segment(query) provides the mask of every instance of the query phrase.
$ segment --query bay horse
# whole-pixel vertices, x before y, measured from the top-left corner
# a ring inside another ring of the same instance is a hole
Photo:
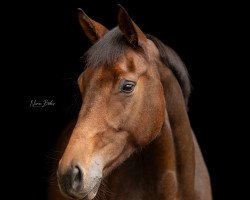
[[[93,44],[91,48],[86,52],[86,69],[79,75],[78,82],[83,102],[77,120],[69,126],[66,132],[70,136],[65,145],[61,147],[64,152],[60,158],[57,170],[57,184],[51,184],[49,188],[49,200],[62,200],[70,198],[88,200],[96,199],[113,200],[212,200],[212,195],[209,175],[199,147],[191,127],[187,111],[187,107],[190,90],[190,83],[187,69],[177,54],[155,37],[144,33],[131,18],[123,7],[119,5],[118,12],[118,26],[111,30],[90,18],[79,8],[79,19],[82,29]]]

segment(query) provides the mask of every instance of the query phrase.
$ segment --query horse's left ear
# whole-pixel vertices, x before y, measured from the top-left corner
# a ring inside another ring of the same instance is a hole
[[[146,36],[141,30],[133,21],[130,17],[126,10],[119,4],[118,5],[118,25],[120,29],[124,35],[128,42],[134,46],[140,46],[141,43],[146,41],[147,40]]]

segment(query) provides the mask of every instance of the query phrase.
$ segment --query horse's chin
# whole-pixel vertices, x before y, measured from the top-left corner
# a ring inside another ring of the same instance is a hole
[[[99,180],[94,187],[93,186],[90,190],[84,191],[86,192],[81,191],[78,193],[72,192],[69,194],[70,193],[65,193],[65,192],[61,190],[61,194],[65,197],[71,199],[87,200],[91,200],[94,199],[97,194],[97,193],[99,189],[100,183],[101,185],[101,180]]]
[[[95,192],[92,191],[87,195],[86,200],[93,200],[95,197],[97,193],[97,191]]]
[[[97,181],[99,182],[88,192],[86,193],[88,194],[83,197],[79,199],[86,200],[90,200],[94,199],[97,194],[97,193],[99,189],[99,187],[101,183],[101,181]]]

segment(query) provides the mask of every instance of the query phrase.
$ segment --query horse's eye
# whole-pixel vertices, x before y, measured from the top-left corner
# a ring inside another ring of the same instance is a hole
[[[120,89],[120,91],[125,93],[129,93],[133,92],[135,85],[135,83],[131,81],[124,81],[121,86]]]

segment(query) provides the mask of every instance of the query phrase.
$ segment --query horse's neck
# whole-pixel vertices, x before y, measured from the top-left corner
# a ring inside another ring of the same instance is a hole
[[[166,134],[164,133],[159,135],[156,139],[143,149],[139,152],[135,153],[127,160],[123,164],[113,171],[109,178],[108,182],[112,192],[111,192],[114,196],[110,199],[129,200],[141,200],[164,199],[170,200],[175,199],[174,197],[177,192],[177,183],[175,169],[175,158],[174,151],[173,138],[171,138],[171,134]],[[164,124],[162,131],[165,131],[166,128]]]
[[[173,200],[177,198],[178,194],[178,184],[176,170],[176,161],[174,141],[169,124],[166,120],[163,126],[161,132],[157,138],[149,145],[145,149],[142,153],[142,157],[145,159],[144,166],[146,169],[147,174],[151,175],[146,178],[154,180],[155,191],[156,199],[164,199]]]
[[[180,199],[190,200],[194,200],[194,185],[195,163],[195,155],[194,150],[193,135],[188,116],[185,103],[180,86],[178,82],[174,76],[171,71],[164,66],[163,65],[160,69],[161,78],[164,90],[166,102],[167,112],[167,116],[165,120],[165,124],[170,126],[170,130],[167,129],[163,130],[161,134],[171,134],[173,139],[174,152],[175,158],[175,171],[177,176],[178,188],[178,192]]]
[[[182,178],[178,173],[178,169],[176,151],[176,147],[174,143],[174,139],[171,131],[168,124],[164,124],[164,125],[160,134],[156,139],[143,149],[141,151],[134,154],[111,174],[109,178],[109,186],[111,190],[111,194],[113,194],[111,199],[129,200],[150,200],[154,199],[169,200],[174,200],[181,199],[182,193],[180,190],[182,185],[180,182]],[[189,197],[184,199],[190,199]]]
[[[166,92],[167,109],[165,122],[160,133],[157,138],[139,152],[138,152],[133,155],[112,173],[110,177],[110,187],[115,195],[114,199],[141,199],[145,200],[150,199],[159,199],[174,200],[178,199],[193,200],[194,184],[194,151],[193,146],[192,133],[187,114],[184,102],[178,82],[173,82],[178,86],[170,86],[173,88]],[[172,90],[180,90],[178,91],[170,91]]]

